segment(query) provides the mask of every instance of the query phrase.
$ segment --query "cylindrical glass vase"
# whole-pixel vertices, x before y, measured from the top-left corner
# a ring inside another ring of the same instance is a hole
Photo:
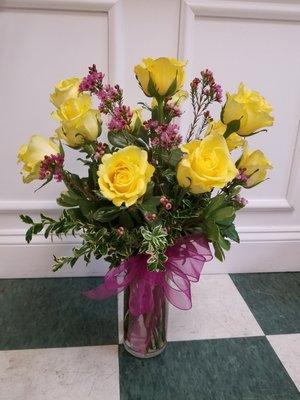
[[[136,316],[132,315],[129,308],[130,294],[132,288],[130,284],[124,291],[124,348],[131,354],[140,358],[148,358],[157,356],[164,350],[167,344],[167,337],[168,303],[165,297],[163,289],[160,285],[156,285],[152,290],[154,307],[150,312]]]

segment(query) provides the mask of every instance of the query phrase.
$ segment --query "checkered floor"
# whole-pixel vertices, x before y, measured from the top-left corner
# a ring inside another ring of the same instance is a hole
[[[159,357],[148,360],[136,359],[125,352],[122,345],[117,345],[123,333],[118,327],[118,302],[115,297],[99,303],[82,297],[78,294],[99,284],[99,278],[71,278],[0,280],[0,400],[199,400],[292,400],[300,398],[300,273],[268,274],[206,275],[201,277],[200,283],[193,285],[193,307],[191,311],[180,311],[171,307],[169,322],[169,343],[165,352]]]

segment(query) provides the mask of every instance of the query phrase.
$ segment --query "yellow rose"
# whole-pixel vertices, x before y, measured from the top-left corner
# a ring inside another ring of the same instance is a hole
[[[267,175],[267,170],[273,168],[271,164],[262,151],[258,150],[250,152],[248,146],[246,142],[242,156],[238,164],[238,168],[243,171],[244,174],[249,177],[244,184],[244,186],[249,188],[254,186],[264,181]]]
[[[167,96],[169,97],[173,96],[176,92],[182,88],[184,81],[184,77],[185,73],[184,68],[186,63],[173,58],[167,58],[163,57],[157,59],[147,58],[140,64],[135,66],[134,71],[137,79],[146,96],[151,97],[163,97]]]
[[[205,133],[205,137],[206,136],[212,133],[215,133],[223,136],[226,131],[227,127],[227,125],[223,124],[222,121],[213,121],[211,122],[210,122]],[[237,134],[235,133],[231,133],[227,139],[226,140],[226,141],[229,151],[231,151],[243,145],[244,141],[244,139]]]
[[[29,140],[28,144],[22,145],[18,153],[18,162],[22,162],[23,166],[21,172],[23,176],[23,182],[28,183],[36,179],[39,179],[40,169],[40,165],[46,155],[55,155],[60,153],[59,145],[51,139],[47,139],[40,135],[32,135]]]
[[[118,207],[125,203],[126,207],[133,205],[138,199],[146,193],[147,185],[150,181],[155,169],[147,160],[147,152],[135,146],[129,146],[111,154],[106,154],[102,157],[98,172],[99,179],[98,180],[100,190],[103,196],[110,200]]]
[[[133,131],[135,131],[139,129],[143,124],[142,111],[141,107],[140,109],[134,109],[133,112],[133,117],[132,115],[130,126]]]
[[[100,115],[98,111],[91,108],[91,97],[85,93],[76,98],[72,98],[63,103],[53,114],[53,117],[61,122],[62,126],[56,130],[56,133],[59,138],[64,140],[72,147],[78,147],[85,140],[93,141],[99,136],[99,125]]]
[[[78,91],[80,82],[80,78],[68,78],[57,83],[57,84],[54,91],[50,96],[50,101],[58,108],[66,101],[71,98],[76,98],[78,95]]]
[[[202,140],[194,140],[182,146],[181,150],[188,154],[178,163],[177,175],[177,179],[180,186],[189,188],[192,193],[197,194],[211,191],[214,188],[221,188],[234,179],[238,172],[232,160],[224,137],[218,134],[214,133],[207,136]]]
[[[273,125],[274,117],[271,115],[272,111],[272,107],[258,92],[254,91],[248,90],[242,82],[239,86],[238,92],[234,94],[227,93],[227,99],[223,111],[222,121],[226,124],[234,120],[240,120],[240,126],[237,133],[242,136],[247,136],[264,127]]]

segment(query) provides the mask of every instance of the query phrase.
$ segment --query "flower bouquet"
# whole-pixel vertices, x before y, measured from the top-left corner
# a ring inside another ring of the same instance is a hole
[[[25,183],[41,179],[43,186],[53,180],[64,183],[66,188],[56,201],[64,209],[57,220],[43,214],[36,223],[28,215],[21,215],[21,220],[30,225],[25,238],[29,243],[33,235],[43,231],[45,238],[70,234],[80,237],[82,241],[69,256],[54,257],[53,271],[67,264],[72,267],[81,256],[88,265],[93,257],[106,260],[110,267],[102,285],[83,294],[98,301],[124,290],[124,343],[127,350],[138,357],[150,357],[160,353],[166,345],[167,302],[181,309],[191,309],[191,282],[198,282],[203,264],[212,258],[209,242],[217,259],[224,260],[224,252],[230,249],[231,241],[239,242],[239,237],[234,224],[236,213],[248,203],[240,194],[242,188],[249,189],[264,181],[271,164],[260,150],[251,151],[245,138],[263,131],[262,128],[273,125],[272,108],[259,93],[248,89],[241,83],[236,94],[227,93],[225,102],[220,108],[220,116],[214,121],[208,108],[214,103],[222,103],[222,88],[216,82],[211,71],[205,69],[189,84],[189,93],[183,90],[186,63],[170,58],[146,59],[133,69],[142,91],[151,101],[138,103],[140,108],[133,110],[123,102],[123,92],[119,85],[112,86],[104,82],[104,75],[93,65],[84,79],[70,78],[59,82],[50,97],[55,109],[52,115],[60,125],[51,138],[34,135],[19,149],[18,160],[23,163],[22,174]],[[87,169],[83,177],[66,170],[64,145],[81,154],[78,160]],[[188,97],[191,101],[193,116],[190,127],[180,134],[178,122],[182,113],[181,107]],[[93,108],[92,98],[97,100],[97,108]]]

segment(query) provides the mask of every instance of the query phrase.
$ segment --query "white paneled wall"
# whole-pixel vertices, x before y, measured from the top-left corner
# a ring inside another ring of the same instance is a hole
[[[24,244],[24,227],[17,217],[19,213],[25,211],[34,215],[42,211],[58,214],[58,209],[54,200],[61,187],[54,184],[33,195],[34,185],[23,185],[15,165],[17,148],[33,133],[52,134],[56,124],[49,118],[52,110],[48,97],[55,83],[64,77],[83,75],[90,64],[94,63],[105,72],[112,83],[119,82],[126,92],[126,99],[132,106],[143,97],[137,86],[132,69],[144,56],[177,56],[189,60],[187,75],[190,80],[205,67],[212,69],[225,91],[234,91],[241,80],[251,88],[261,91],[274,106],[275,125],[269,132],[251,138],[252,148],[262,147],[274,164],[271,179],[261,186],[244,194],[250,199],[249,207],[241,213],[238,222],[242,245],[234,246],[225,263],[212,262],[206,266],[205,273],[295,270],[300,269],[300,197],[298,193],[300,146],[298,138],[300,107],[300,41],[300,3],[296,1],[276,1],[180,0],[86,0],[1,0],[0,5],[0,78],[1,84],[0,107],[0,147],[2,151],[0,161],[0,277],[53,276],[50,267],[53,253],[60,255],[69,253],[75,239],[50,243],[38,236],[31,245]],[[102,274],[107,266],[97,262],[87,268],[82,264],[73,270],[65,269],[54,276]],[[188,111],[182,121],[183,135],[189,115]],[[69,162],[74,163],[70,154]]]

